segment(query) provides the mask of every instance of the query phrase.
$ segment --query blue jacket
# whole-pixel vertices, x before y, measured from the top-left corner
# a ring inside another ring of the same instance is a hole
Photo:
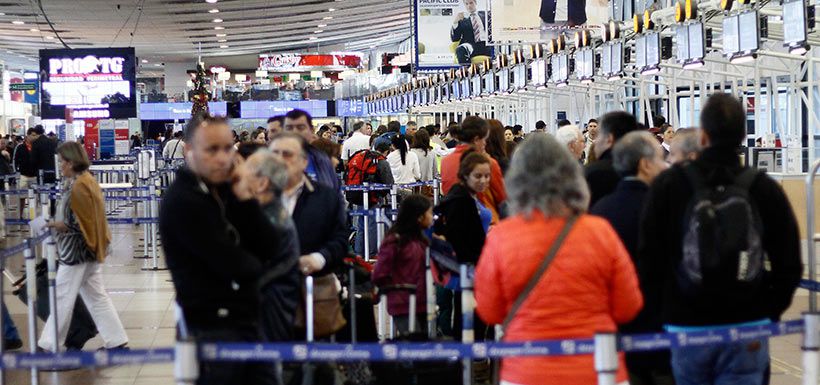
[[[625,179],[620,181],[614,192],[602,198],[591,208],[590,213],[606,218],[618,234],[634,262],[637,250],[640,220],[643,207],[649,188],[646,184],[639,180],[633,179]]]
[[[306,172],[311,179],[332,188],[336,191],[340,191],[341,182],[328,156],[320,150],[310,145],[308,156],[308,166]]]

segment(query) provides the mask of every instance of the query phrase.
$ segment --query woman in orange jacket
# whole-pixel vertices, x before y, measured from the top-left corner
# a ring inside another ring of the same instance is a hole
[[[567,149],[550,136],[538,134],[524,141],[517,149],[506,178],[512,216],[502,221],[489,233],[476,270],[475,291],[478,313],[487,323],[502,324],[516,300],[543,260],[570,217],[578,217],[552,261],[504,330],[504,341],[519,341],[592,338],[595,332],[617,331],[617,325],[632,320],[642,307],[643,301],[634,267],[627,252],[616,234],[606,220],[585,214],[589,193],[577,161],[573,160]],[[597,383],[592,354],[569,356],[508,358],[503,360],[501,374],[502,384],[539,385],[565,384],[592,385]],[[621,353],[617,381],[624,382],[628,380],[623,357]]]

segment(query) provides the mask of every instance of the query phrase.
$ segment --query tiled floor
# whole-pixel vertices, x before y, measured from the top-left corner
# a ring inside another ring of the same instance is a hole
[[[168,271],[145,271],[141,269],[146,261],[132,258],[137,253],[135,245],[144,232],[135,226],[114,225],[114,254],[106,262],[103,269],[106,285],[130,339],[129,345],[134,348],[169,347],[173,345],[175,331],[174,326],[173,289]],[[173,372],[171,364],[157,365],[126,366],[98,369],[87,369],[64,372],[39,373],[40,384],[81,385],[150,385],[173,384]],[[800,343],[800,335],[775,338],[771,344],[772,368],[772,385],[800,385],[802,377]],[[26,319],[26,306],[10,293],[8,284],[4,291],[4,299],[23,338],[27,342],[28,331]],[[808,294],[799,289],[792,307],[783,319],[799,318],[801,312],[808,308]],[[5,384],[20,385],[31,384],[29,371],[10,371],[5,374]],[[8,270],[16,276],[20,276],[22,269],[22,257],[18,256],[11,259],[7,265]],[[86,344],[86,349],[95,350],[103,344],[98,336]],[[38,328],[42,328],[43,323],[39,321]],[[10,244],[20,241],[15,239]]]

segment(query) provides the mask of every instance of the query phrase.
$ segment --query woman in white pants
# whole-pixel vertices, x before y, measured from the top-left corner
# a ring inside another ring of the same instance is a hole
[[[53,313],[48,319],[37,345],[43,349],[55,352],[64,345],[75,303],[78,294],[82,297],[94,321],[107,349],[126,347],[128,340],[124,329],[111,300],[104,288],[101,272],[101,264],[105,259],[111,238],[105,215],[103,195],[100,186],[88,171],[90,163],[85,151],[78,142],[67,142],[60,145],[57,149],[60,170],[65,180],[65,188],[54,221],[49,226],[55,229],[57,233],[56,240],[59,265],[56,277],[57,309],[56,322]],[[54,341],[53,333],[54,321],[58,327],[58,341]]]

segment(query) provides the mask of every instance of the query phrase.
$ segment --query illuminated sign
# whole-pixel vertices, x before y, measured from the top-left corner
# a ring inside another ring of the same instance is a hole
[[[175,103],[140,103],[139,108],[139,118],[142,120],[184,120],[191,118],[192,102],[179,102]],[[215,116],[227,116],[227,102],[208,102],[209,113]]]
[[[49,77],[51,82],[93,81],[123,80],[123,64],[126,58],[120,57],[98,57],[91,55],[80,58],[53,58],[48,60],[49,66]]]
[[[328,101],[324,100],[308,100],[306,101],[242,101],[240,104],[241,118],[264,119],[278,115],[283,115],[294,109],[301,109],[306,111],[313,117],[328,117]]]
[[[350,68],[359,68],[363,65],[362,54],[356,53],[307,54],[291,53],[284,53],[282,54],[264,54],[259,56],[259,65],[257,69],[274,72],[307,71],[322,69],[333,70],[342,70]]]

